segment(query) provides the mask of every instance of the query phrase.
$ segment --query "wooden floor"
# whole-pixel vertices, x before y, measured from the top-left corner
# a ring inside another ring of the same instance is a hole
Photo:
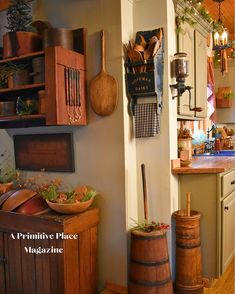
[[[235,259],[231,262],[223,276],[218,280],[215,280],[213,283],[211,288],[207,289],[204,290],[204,294],[235,294]]]
[[[231,262],[223,276],[219,279],[215,280],[214,281],[211,288],[204,288],[204,294],[235,294],[235,257],[234,260]],[[107,284],[105,290],[100,293],[101,294],[125,294],[128,292],[127,291],[124,287],[114,286],[111,284]]]

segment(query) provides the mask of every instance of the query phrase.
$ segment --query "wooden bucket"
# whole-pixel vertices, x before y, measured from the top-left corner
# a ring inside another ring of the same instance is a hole
[[[202,266],[201,256],[201,252],[200,229],[200,214],[196,211],[190,211],[190,216],[187,216],[187,210],[179,210],[173,214],[175,218],[176,224],[176,272],[175,293],[189,293],[193,294],[199,293],[203,293]]]
[[[165,232],[160,231],[147,233],[138,231],[132,231],[131,236],[131,256],[130,273],[129,292],[127,293],[134,294],[148,294],[152,293],[161,294],[172,294],[173,290],[171,276],[168,253],[167,241]]]

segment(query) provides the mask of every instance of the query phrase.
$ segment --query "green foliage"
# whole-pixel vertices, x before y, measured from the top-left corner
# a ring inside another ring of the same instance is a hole
[[[134,220],[133,220],[135,224],[132,228],[132,230],[145,232],[147,233],[157,231],[165,230],[169,229],[169,225],[167,224],[153,221],[151,222],[147,222],[146,220],[138,222]]]
[[[27,68],[29,66],[28,63],[20,62],[21,63],[8,62],[0,65],[0,88],[5,88],[7,85],[7,81],[9,76],[10,76],[16,72],[23,69]]]
[[[32,24],[32,11],[30,2],[34,1],[32,0],[11,0],[10,5],[10,6],[7,11],[7,19],[8,25],[5,27],[12,32],[15,31],[32,31],[31,22]]]
[[[194,15],[197,14],[205,21],[209,23],[212,23],[213,19],[212,18],[206,9],[202,6],[203,0],[183,0],[184,3],[188,6],[184,8],[183,15],[181,16],[177,16],[176,23],[176,33],[178,34],[182,32],[182,24],[186,22],[190,25],[193,26],[197,23],[192,19],[193,14]]]
[[[41,191],[41,194],[43,198],[49,201],[55,201],[58,196],[57,187],[58,186],[56,186],[52,184],[53,185],[49,185],[48,188],[44,189],[46,190]]]
[[[55,184],[50,184],[50,185],[46,187],[42,190],[40,192],[43,198],[49,201],[61,203],[75,203],[77,202],[76,197],[76,193],[75,195],[74,191],[64,192],[66,193],[60,192],[58,190],[58,186],[54,185]],[[80,202],[84,202],[89,200],[93,198],[97,195],[97,192],[95,190],[91,190],[87,192],[80,201]]]
[[[6,169],[0,169],[0,182],[1,184],[6,183],[12,182],[16,179],[18,175],[18,171],[14,169],[8,168],[4,168]]]
[[[80,201],[83,202],[87,201],[93,198],[97,195],[97,192],[95,190],[91,190],[89,191],[88,191]]]

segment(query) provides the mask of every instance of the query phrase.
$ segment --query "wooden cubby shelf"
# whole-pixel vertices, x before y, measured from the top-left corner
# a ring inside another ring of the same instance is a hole
[[[46,115],[44,114],[33,114],[31,115],[19,115],[0,117],[0,129],[15,128],[21,128],[32,127],[45,126],[46,124]]]
[[[39,51],[35,52],[27,54],[17,57],[13,57],[1,60],[0,61],[0,65],[5,63],[19,61],[25,59],[31,59],[35,57],[43,56],[46,53],[43,51]]]
[[[44,106],[43,111],[45,115],[38,114],[38,115],[19,116],[15,115],[6,117],[0,116],[0,128],[12,128],[40,126],[54,126],[87,125],[86,106],[86,62],[85,58],[86,46],[86,29],[81,28],[74,31],[74,39],[75,41],[74,50],[70,50],[59,46],[49,47],[42,51],[35,52],[17,57],[8,58],[0,61],[0,70],[3,65],[9,63],[17,63],[23,60],[29,61],[29,66],[31,62],[33,71],[34,58],[43,57],[45,66],[45,82],[41,83],[36,83],[19,86],[12,88],[4,88],[0,89],[0,102],[14,101],[16,102],[19,96],[23,101],[35,99],[43,99]],[[34,70],[31,74],[32,75],[38,72]],[[45,90],[45,94],[44,92],[37,93],[41,90]],[[43,71],[39,68],[40,73]]]
[[[14,94],[15,92],[19,92],[31,90],[39,90],[45,88],[45,83],[40,83],[36,84],[24,85],[13,88],[6,88],[0,89],[0,95],[3,94],[10,93]]]

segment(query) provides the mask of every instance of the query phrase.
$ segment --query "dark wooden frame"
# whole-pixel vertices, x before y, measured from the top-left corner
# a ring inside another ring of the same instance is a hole
[[[57,172],[74,172],[75,170],[74,160],[73,135],[72,133],[59,133],[57,134],[44,134],[22,135],[17,135],[13,136],[14,141],[15,159],[15,164],[17,169],[22,170],[26,170],[39,171],[41,170]]]

